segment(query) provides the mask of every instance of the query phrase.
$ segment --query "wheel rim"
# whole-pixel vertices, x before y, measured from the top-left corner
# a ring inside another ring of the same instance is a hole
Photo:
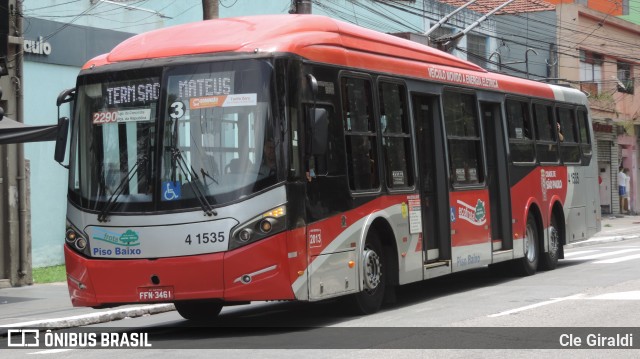
[[[554,256],[556,252],[557,253],[559,246],[559,233],[556,227],[551,225],[550,229],[549,248],[549,253],[553,254]]]
[[[526,229],[525,248],[527,260],[530,262],[534,261],[536,257],[535,248],[535,232],[533,226],[530,224],[528,224]]]
[[[369,248],[367,248],[364,253],[364,278],[365,290],[370,292],[375,290],[381,282],[381,277],[382,275],[380,258],[377,253]]]

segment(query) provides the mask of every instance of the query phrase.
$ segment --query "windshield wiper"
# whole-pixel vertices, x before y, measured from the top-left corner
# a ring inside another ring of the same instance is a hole
[[[201,168],[200,170],[203,180],[205,184],[205,186],[207,185],[206,178],[208,177],[217,185],[219,184],[217,180],[213,177],[206,171],[205,172],[204,168]]]
[[[214,215],[217,216],[217,212],[206,199],[206,195],[202,192],[198,185],[193,183],[192,178],[199,179],[197,173],[191,167],[191,172],[187,170],[189,167],[183,157],[180,150],[176,147],[171,147],[171,153],[178,166],[188,182],[200,204],[202,209],[206,215],[210,216]]]
[[[129,171],[125,177],[121,181],[116,189],[109,198],[107,202],[98,216],[98,222],[106,222],[109,214],[116,202],[118,197],[121,195],[125,188],[125,184],[129,183],[140,167],[149,160],[147,155],[141,155]]]

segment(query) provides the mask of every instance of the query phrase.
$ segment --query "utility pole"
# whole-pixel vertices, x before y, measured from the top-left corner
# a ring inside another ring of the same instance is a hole
[[[292,5],[290,10],[289,13],[298,14],[311,14],[312,12],[312,4],[311,0],[292,0]]]
[[[219,18],[219,0],[202,0],[203,12],[203,20],[208,20],[215,19]]]
[[[14,144],[0,145],[0,210],[0,287],[9,286],[21,286],[31,284],[32,280],[30,213],[28,194],[28,175],[29,171],[24,159],[24,147],[22,143]],[[0,32],[2,51],[6,52],[5,56],[6,62],[2,61],[6,75],[0,78],[0,85],[4,92],[0,104],[4,111],[4,116],[11,118],[19,122],[24,122],[23,109],[23,64],[22,49],[23,45],[22,20],[22,6],[23,0],[0,0],[0,7],[6,10],[0,12],[0,24],[5,24]]]

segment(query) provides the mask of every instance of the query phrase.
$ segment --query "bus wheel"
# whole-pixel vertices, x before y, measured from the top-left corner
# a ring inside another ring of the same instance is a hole
[[[515,268],[517,273],[523,276],[534,275],[537,269],[539,252],[539,242],[537,226],[534,217],[530,214],[527,219],[526,232],[524,239],[524,257],[518,260]]]
[[[556,218],[555,216],[552,216],[550,225],[549,230],[549,245],[548,252],[543,254],[540,259],[540,268],[543,270],[552,270],[556,268],[558,261],[561,248],[561,242],[559,229]]]
[[[223,304],[217,301],[182,301],[180,302],[175,302],[174,304],[177,311],[184,319],[198,321],[208,321],[215,320],[222,309]]]
[[[353,296],[354,308],[358,314],[371,314],[377,312],[380,308],[383,301],[386,284],[384,253],[382,251],[382,246],[377,234],[371,230],[367,237],[363,254],[363,290]]]

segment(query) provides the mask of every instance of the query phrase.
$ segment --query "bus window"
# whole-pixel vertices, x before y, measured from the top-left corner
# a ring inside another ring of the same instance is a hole
[[[484,174],[482,158],[482,145],[478,125],[477,102],[475,96],[476,95],[452,92],[446,91],[443,97],[444,115],[450,161],[450,166],[451,182],[455,185],[476,184],[484,182]]]
[[[382,149],[386,167],[385,174],[388,188],[396,188],[411,187],[413,183],[411,148],[411,140],[409,127],[407,117],[408,115],[405,86],[398,84],[381,82],[379,85],[380,103],[380,124],[382,135]]]
[[[105,207],[109,200],[118,197],[120,211],[142,211],[152,208],[153,181],[156,172],[153,149],[155,148],[157,111],[160,82],[159,76],[153,71],[132,71],[104,76],[86,77],[82,79],[78,89],[78,111],[75,118],[87,118],[91,121],[80,121],[75,133],[77,144],[72,160],[74,171],[73,175],[76,180],[69,198],[77,203],[84,202],[87,208],[97,209]],[[144,96],[130,96],[130,91],[123,95],[124,89],[137,88],[145,88]]]
[[[579,140],[578,130],[574,111],[572,108],[564,107],[557,107],[557,118],[560,125],[560,129],[564,139],[561,142],[561,157],[564,162],[571,162],[575,163],[580,162],[580,150],[578,142]]]
[[[342,84],[344,131],[348,165],[349,183],[352,191],[368,191],[379,188],[379,183],[375,123],[373,115],[371,83],[367,80],[360,78],[342,78]]]
[[[589,131],[589,123],[587,113],[585,109],[579,108],[577,112],[579,128],[580,136],[581,147],[583,156],[591,156],[592,153],[590,136]]]
[[[532,128],[530,118],[529,104],[527,102],[511,100],[507,100],[506,105],[507,119],[509,134],[509,143],[511,158],[512,162],[519,163],[533,163],[535,159],[535,155]]]
[[[538,159],[540,162],[557,163],[558,159],[556,132],[555,128],[556,124],[553,114],[553,110],[551,106],[540,104],[533,104],[536,132],[536,146]]]

